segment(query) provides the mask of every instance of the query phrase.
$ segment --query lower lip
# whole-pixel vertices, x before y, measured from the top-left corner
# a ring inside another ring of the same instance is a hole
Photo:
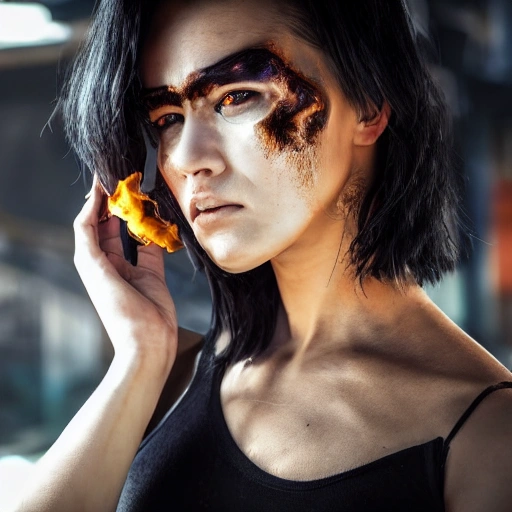
[[[219,222],[230,217],[234,214],[240,211],[244,207],[236,205],[228,205],[220,207],[211,209],[199,213],[195,218],[194,223],[200,226],[208,226],[211,224]]]

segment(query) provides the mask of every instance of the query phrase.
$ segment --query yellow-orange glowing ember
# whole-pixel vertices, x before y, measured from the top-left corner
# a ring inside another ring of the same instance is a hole
[[[166,221],[159,216],[157,203],[140,191],[140,187],[142,176],[141,172],[135,172],[123,180],[119,181],[116,189],[113,195],[108,197],[108,208],[111,213],[127,222],[128,231],[135,239],[146,245],[154,243],[170,252],[174,252],[184,247],[178,236],[178,230],[177,226]]]

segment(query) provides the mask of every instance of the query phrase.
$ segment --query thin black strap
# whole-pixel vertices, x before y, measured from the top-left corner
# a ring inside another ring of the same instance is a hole
[[[490,386],[481,392],[464,413],[460,418],[451,431],[447,437],[445,441],[445,449],[447,449],[455,436],[473,412],[477,407],[487,396],[496,391],[507,388],[512,388],[512,382],[505,381],[494,385]]]

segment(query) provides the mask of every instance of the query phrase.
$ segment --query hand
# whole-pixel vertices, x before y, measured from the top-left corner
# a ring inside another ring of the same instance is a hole
[[[165,282],[163,258],[163,250],[154,244],[138,247],[138,265],[134,267],[124,259],[119,227],[119,219],[113,216],[105,221],[100,221],[101,209],[106,197],[95,176],[89,198],[74,222],[75,236],[75,264],[79,274],[113,344],[116,354],[129,357],[142,356],[158,364],[164,363],[166,367],[165,371],[169,371],[175,359],[177,343],[177,321],[175,307]]]

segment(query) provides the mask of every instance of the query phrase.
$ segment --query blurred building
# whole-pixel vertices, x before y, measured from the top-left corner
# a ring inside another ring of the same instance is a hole
[[[15,453],[30,455],[45,450],[100,380],[112,356],[107,338],[74,270],[72,222],[83,203],[87,186],[56,122],[53,127],[47,125],[64,71],[84,32],[94,2],[80,0],[44,0],[53,21],[65,24],[46,34],[46,40],[1,44],[2,27],[0,10],[0,438],[0,456]],[[453,109],[458,150],[464,162],[463,171],[467,178],[466,210],[474,233],[473,255],[439,286],[428,290],[439,306],[463,328],[511,368],[512,330],[512,3],[508,0],[409,0],[418,30],[432,34],[436,75]],[[208,325],[210,311],[209,292],[203,278],[194,274],[184,252],[169,257],[166,263],[168,282],[176,301],[181,325],[204,332]],[[22,22],[17,33],[27,32]]]
[[[434,36],[440,56],[439,76],[455,115],[455,127],[458,147],[464,163],[464,172],[467,179],[466,210],[474,232],[473,256],[460,268],[460,281],[462,288],[463,317],[461,323],[465,330],[504,361],[510,367],[510,350],[512,346],[511,276],[512,266],[512,192],[512,152],[511,147],[512,109],[512,4],[509,0],[432,0],[427,4],[423,2],[425,12],[429,14],[429,26]]]

